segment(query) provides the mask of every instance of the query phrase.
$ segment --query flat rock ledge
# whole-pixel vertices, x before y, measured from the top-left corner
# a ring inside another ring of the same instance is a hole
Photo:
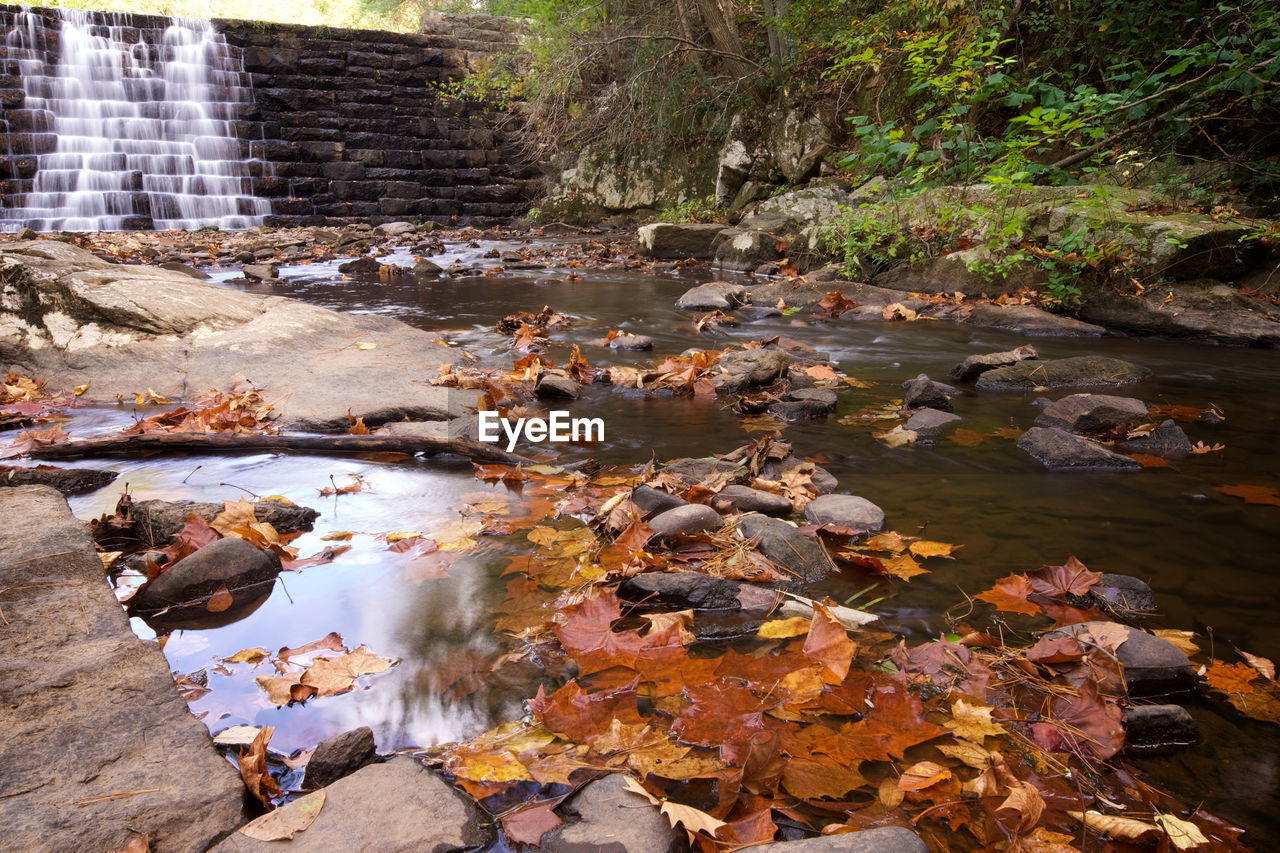
[[[87,527],[72,515],[62,494],[44,485],[0,489],[0,584],[5,620],[0,626],[6,652],[0,670],[0,729],[5,733],[0,745],[0,825],[4,825],[6,850],[121,850],[137,835],[149,835],[154,853],[202,853],[245,821],[243,784],[234,769],[215,750],[204,726],[189,713],[157,644],[138,640],[107,584]]]
[[[424,420],[446,419],[474,408],[474,393],[429,385],[440,364],[453,361],[452,353],[426,333],[391,318],[344,314],[290,299],[251,294],[196,280],[180,271],[109,263],[79,248],[52,240],[6,242],[0,250],[0,369],[44,376],[52,388],[70,389],[91,382],[83,400],[108,403],[150,389],[173,400],[191,400],[211,389],[229,390],[232,376],[242,374],[261,389],[287,427],[322,430],[347,429],[349,411],[371,425],[406,418]]]

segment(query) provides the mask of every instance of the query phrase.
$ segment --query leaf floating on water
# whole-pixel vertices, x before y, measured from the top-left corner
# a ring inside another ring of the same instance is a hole
[[[1153,629],[1152,634],[1174,645],[1190,657],[1200,653],[1200,647],[1192,640],[1197,634],[1192,631],[1173,629]]]
[[[1206,445],[1203,441],[1199,441],[1190,448],[1190,453],[1197,455],[1201,455],[1224,450],[1226,446],[1220,443],[1216,443],[1212,445]]]
[[[764,639],[784,639],[801,636],[808,634],[811,622],[809,618],[801,616],[768,621],[761,625],[757,632],[757,637]]]
[[[239,833],[256,840],[267,842],[293,839],[296,834],[309,828],[319,815],[325,803],[326,793],[324,789],[320,789],[290,802],[240,828]]]
[[[264,726],[257,734],[246,752],[242,753],[238,762],[240,774],[250,794],[268,809],[273,808],[272,803],[273,798],[279,797],[281,792],[273,777],[268,772],[266,760],[266,748],[274,732],[274,726]]]
[[[1166,814],[1156,815],[1156,822],[1164,830],[1170,841],[1179,850],[1190,850],[1209,843],[1208,839],[1194,823]]]
[[[998,610],[1021,613],[1034,616],[1042,614],[1041,607],[1026,600],[1034,591],[1030,581],[1025,575],[1012,574],[997,581],[993,588],[975,596],[978,599],[995,605]]]
[[[956,444],[963,447],[971,447],[978,446],[985,440],[986,436],[976,431],[963,428],[957,428],[950,434],[949,439]]]
[[[911,542],[908,549],[911,553],[922,558],[931,558],[935,557],[952,558],[953,551],[960,547],[952,544],[926,540]]]
[[[564,824],[554,811],[554,803],[540,803],[530,807],[521,809],[501,817],[502,826],[508,838],[520,844],[540,846],[543,836]]]
[[[1275,666],[1272,661],[1264,657],[1256,656],[1244,651],[1238,650],[1236,651],[1255,669],[1269,681],[1275,681]]]
[[[1136,453],[1128,453],[1127,456],[1137,461],[1144,468],[1169,468],[1177,471],[1177,466],[1173,465],[1170,461],[1162,457],[1150,454]]]
[[[1217,490],[1226,494],[1244,499],[1249,504],[1280,506],[1280,491],[1273,487],[1253,485],[1226,485],[1217,487]]]
[[[222,586],[207,599],[205,607],[208,612],[215,613],[223,612],[231,607],[234,602],[234,598],[226,586]]]
[[[1214,689],[1227,694],[1250,694],[1256,692],[1251,682],[1260,675],[1252,666],[1244,663],[1227,664],[1220,661],[1213,660],[1206,669],[1205,678],[1207,684]]]
[[[1128,818],[1104,814],[1096,811],[1067,811],[1066,814],[1098,833],[1105,834],[1120,840],[1141,843],[1155,840],[1164,834],[1159,826]]]
[[[890,448],[895,448],[907,445],[914,444],[918,438],[918,434],[914,431],[906,429],[903,425],[899,425],[887,432],[876,435],[875,438],[882,442]]]

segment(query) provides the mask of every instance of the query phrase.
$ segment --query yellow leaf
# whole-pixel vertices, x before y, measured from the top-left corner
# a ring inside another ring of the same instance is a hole
[[[321,541],[349,541],[356,533],[349,531],[335,531],[321,537]],[[393,536],[398,534],[389,534]],[[389,539],[388,542],[394,541]]]
[[[660,806],[661,813],[666,816],[673,828],[682,825],[691,833],[704,832],[708,835],[714,837],[717,831],[726,825],[724,821],[721,821],[702,811],[692,807],[668,801],[661,801],[654,797],[630,776],[624,780],[624,789],[642,796],[651,803]]]
[[[1108,834],[1120,840],[1142,842],[1157,838],[1161,833],[1160,827],[1133,819],[1109,815],[1094,811],[1079,812],[1068,810],[1067,814],[1096,832]]]
[[[359,350],[366,351],[376,349],[377,345],[376,343],[364,342],[356,342],[355,347]]]
[[[552,545],[559,537],[559,531],[553,528],[545,526],[538,526],[529,531],[525,536],[531,543],[546,547]]]
[[[952,705],[952,719],[946,721],[942,724],[953,731],[957,736],[980,744],[984,737],[1005,734],[1006,730],[991,718],[993,708],[970,703],[959,697]]]
[[[294,502],[282,495],[270,495],[258,499],[261,501],[274,501],[287,506],[295,506]]]
[[[1155,629],[1151,632],[1156,636],[1169,642],[1191,657],[1200,652],[1200,648],[1192,639],[1197,635],[1192,631],[1173,629]]]
[[[1208,839],[1195,824],[1166,814],[1156,816],[1156,821],[1165,831],[1169,839],[1178,850],[1188,850],[1210,843]]]
[[[104,570],[109,570],[115,562],[124,552],[122,551],[111,551],[109,552],[100,552],[99,556],[103,566]]]
[[[78,397],[83,395],[91,386],[91,381],[82,385],[74,387],[74,395]]]
[[[925,558],[938,557],[950,558],[955,548],[963,547],[941,542],[922,540],[910,543],[908,550],[914,555]]]
[[[220,659],[224,662],[231,663],[257,663],[263,660],[269,656],[269,652],[265,649],[261,648],[249,648],[244,649],[229,657]]]
[[[402,540],[414,538],[421,538],[425,535],[420,531],[405,531],[386,534],[386,540],[389,544],[397,542]],[[350,539],[350,534],[346,536]]]
[[[874,436],[879,440],[886,444],[889,448],[895,448],[910,444],[914,444],[919,435],[914,431],[905,429],[902,425],[897,425],[890,431]]]
[[[764,623],[757,632],[757,636],[762,639],[783,639],[806,635],[810,628],[810,618],[797,616],[785,619],[773,620]]]

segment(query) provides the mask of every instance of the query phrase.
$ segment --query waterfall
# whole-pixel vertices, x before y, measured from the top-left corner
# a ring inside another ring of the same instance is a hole
[[[16,65],[26,97],[20,108],[4,112],[11,161],[24,154],[35,155],[34,176],[10,181],[19,191],[7,193],[0,215],[0,230],[73,231],[139,229],[190,229],[210,225],[232,230],[258,225],[271,212],[270,201],[252,197],[250,167],[235,133],[235,120],[253,102],[248,78],[225,41],[206,20],[170,19],[167,27],[134,27],[131,16],[111,14],[94,23],[94,12],[60,9],[61,27],[54,33],[37,13],[25,9],[17,14],[0,56]]]

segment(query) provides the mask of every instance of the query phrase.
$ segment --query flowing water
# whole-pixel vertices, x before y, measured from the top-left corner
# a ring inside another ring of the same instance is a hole
[[[28,11],[18,13],[15,26],[5,35],[0,59],[15,60],[27,96],[21,109],[6,111],[10,124],[21,121],[25,126],[5,128],[37,155],[38,169],[24,192],[13,193],[0,210],[0,230],[69,231],[196,228],[207,224],[229,229],[252,227],[271,212],[269,201],[251,197],[249,165],[232,128],[241,111],[253,101],[247,74],[208,20],[174,18],[167,28],[138,29],[129,15],[107,15],[110,25],[94,24],[94,13],[62,8],[60,30],[49,32],[41,15]]]
[[[1226,349],[1154,341],[1042,339],[1033,342],[1044,358],[1099,353],[1131,360],[1153,370],[1154,381],[1122,392],[1148,401],[1222,408],[1224,423],[1185,425],[1193,442],[1222,443],[1227,449],[1132,474],[1050,473],[1007,440],[990,435],[997,426],[1029,426],[1038,412],[1029,394],[969,394],[954,401],[966,428],[987,437],[974,447],[947,440],[892,450],[875,440],[869,429],[830,420],[786,429],[799,454],[819,458],[846,489],[884,507],[890,528],[964,545],[954,561],[930,560],[930,574],[880,587],[886,599],[875,607],[890,628],[920,642],[948,629],[943,613],[1007,574],[1076,556],[1093,570],[1128,573],[1150,581],[1163,610],[1157,626],[1195,629],[1219,657],[1232,658],[1232,646],[1272,658],[1280,656],[1280,623],[1274,618],[1276,546],[1280,507],[1247,504],[1216,489],[1227,484],[1277,485],[1274,438],[1280,422],[1280,352]],[[295,749],[361,724],[372,727],[382,750],[463,738],[517,716],[539,681],[537,671],[503,684],[486,677],[497,642],[489,628],[505,593],[504,556],[520,546],[495,537],[485,550],[450,568],[449,579],[406,582],[403,557],[361,534],[334,563],[284,575],[268,598],[226,625],[173,632],[164,650],[176,672],[206,671],[211,691],[191,705],[214,732],[236,723],[277,725],[273,748]],[[1027,341],[1005,333],[943,323],[840,322],[796,316],[746,323],[718,338],[698,333],[672,302],[699,279],[675,275],[547,270],[440,280],[350,281],[331,265],[285,268],[280,283],[244,285],[257,292],[296,297],[337,309],[392,315],[456,343],[491,365],[509,364],[508,339],[491,331],[496,320],[513,311],[551,307],[574,318],[573,330],[553,336],[552,357],[562,361],[575,341],[591,363],[643,364],[647,354],[618,354],[584,343],[614,327],[644,333],[655,339],[654,356],[781,335],[825,350],[846,374],[875,384],[842,393],[838,417],[893,395],[901,382],[923,371],[938,379],[966,355],[1010,348]],[[367,534],[420,529],[476,494],[507,491],[474,479],[468,466],[258,455],[121,461],[121,478],[139,498],[237,499],[242,493],[281,494],[322,511],[315,530],[294,543],[305,554],[321,550],[323,534],[343,530]],[[1203,743],[1178,755],[1138,760],[1150,780],[1251,829],[1256,850],[1280,844],[1280,748],[1273,726],[1248,721],[1218,702],[1196,698],[1189,706],[1202,727]],[[606,442],[564,454],[622,464],[727,451],[748,439],[737,418],[712,401],[662,397],[596,386],[567,408],[606,421]],[[219,674],[215,660],[247,647],[297,646],[337,629],[347,641],[404,661],[354,692],[277,710],[257,688],[246,663]],[[70,427],[77,436],[132,420],[127,409],[81,410]],[[373,488],[358,494],[320,499],[316,490],[360,473]],[[118,487],[72,500],[84,519],[111,509]],[[876,580],[852,574],[835,579],[823,591],[844,599]],[[478,262],[489,243],[477,248],[453,246],[443,261]]]

